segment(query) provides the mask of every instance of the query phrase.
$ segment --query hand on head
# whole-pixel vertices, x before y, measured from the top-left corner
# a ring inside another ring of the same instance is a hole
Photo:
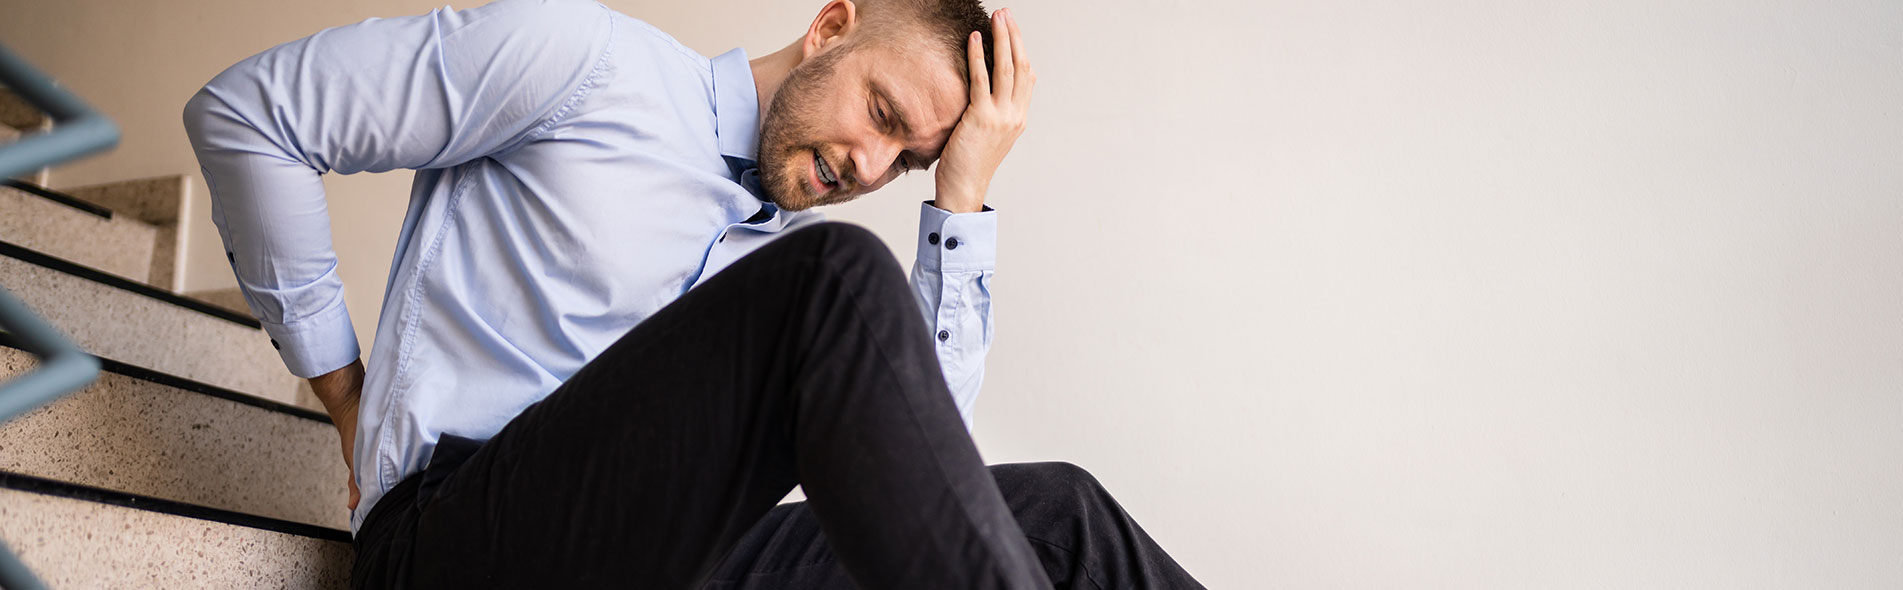
[[[994,67],[987,71],[981,37],[975,31],[968,40],[969,84],[970,102],[943,150],[935,175],[937,206],[952,212],[973,212],[981,210],[989,183],[997,168],[1025,128],[1029,104],[1036,79],[1021,38],[1019,27],[1009,9],[1000,9],[992,17]]]

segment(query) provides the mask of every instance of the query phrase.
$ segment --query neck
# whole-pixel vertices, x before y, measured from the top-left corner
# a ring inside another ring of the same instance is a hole
[[[802,45],[797,41],[785,48],[749,61],[749,65],[754,79],[761,119],[763,121],[773,98],[792,69],[799,64],[803,57],[800,50]]]

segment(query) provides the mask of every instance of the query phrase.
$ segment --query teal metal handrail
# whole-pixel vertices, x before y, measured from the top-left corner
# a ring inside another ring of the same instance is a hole
[[[32,134],[0,147],[0,178],[7,178],[114,147],[120,138],[117,126],[0,45],[0,84],[12,89],[21,98],[50,115],[56,123],[52,131]],[[99,361],[73,344],[65,337],[0,287],[0,329],[14,335],[21,348],[41,359],[36,369],[0,385],[0,423],[75,391],[93,381],[99,373]],[[46,588],[4,544],[0,544],[0,587],[9,590],[39,590]]]

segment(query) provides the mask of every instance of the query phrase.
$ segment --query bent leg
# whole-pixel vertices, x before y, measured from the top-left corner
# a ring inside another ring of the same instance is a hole
[[[422,499],[412,546],[413,581],[429,587],[597,587],[688,588],[702,583],[724,553],[796,483],[804,485],[813,511],[844,565],[863,586],[875,588],[1029,588],[1049,585],[958,417],[906,281],[889,251],[866,230],[841,224],[822,224],[781,238],[741,260],[647,319],[544,399],[521,413]]]
[[[1203,587],[1167,554],[1087,471],[1067,463],[997,464],[989,468],[1015,518],[1036,552],[1055,588],[1102,589],[1194,589]],[[777,506],[747,533],[717,571],[704,590],[851,590],[855,588],[834,556],[815,516],[801,502]]]

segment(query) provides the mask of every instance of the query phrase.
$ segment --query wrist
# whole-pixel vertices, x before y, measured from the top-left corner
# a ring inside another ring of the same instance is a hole
[[[949,189],[941,187],[936,193],[933,206],[955,214],[962,213],[973,213],[982,211],[984,207],[984,189],[974,190],[953,188]]]
[[[983,211],[983,204],[979,203],[974,205],[964,205],[948,202],[943,199],[937,199],[932,202],[932,206],[954,214],[976,213]]]
[[[365,375],[365,368],[360,359],[338,369],[309,379],[313,393],[328,412],[334,416],[341,411],[354,408],[360,395]]]

